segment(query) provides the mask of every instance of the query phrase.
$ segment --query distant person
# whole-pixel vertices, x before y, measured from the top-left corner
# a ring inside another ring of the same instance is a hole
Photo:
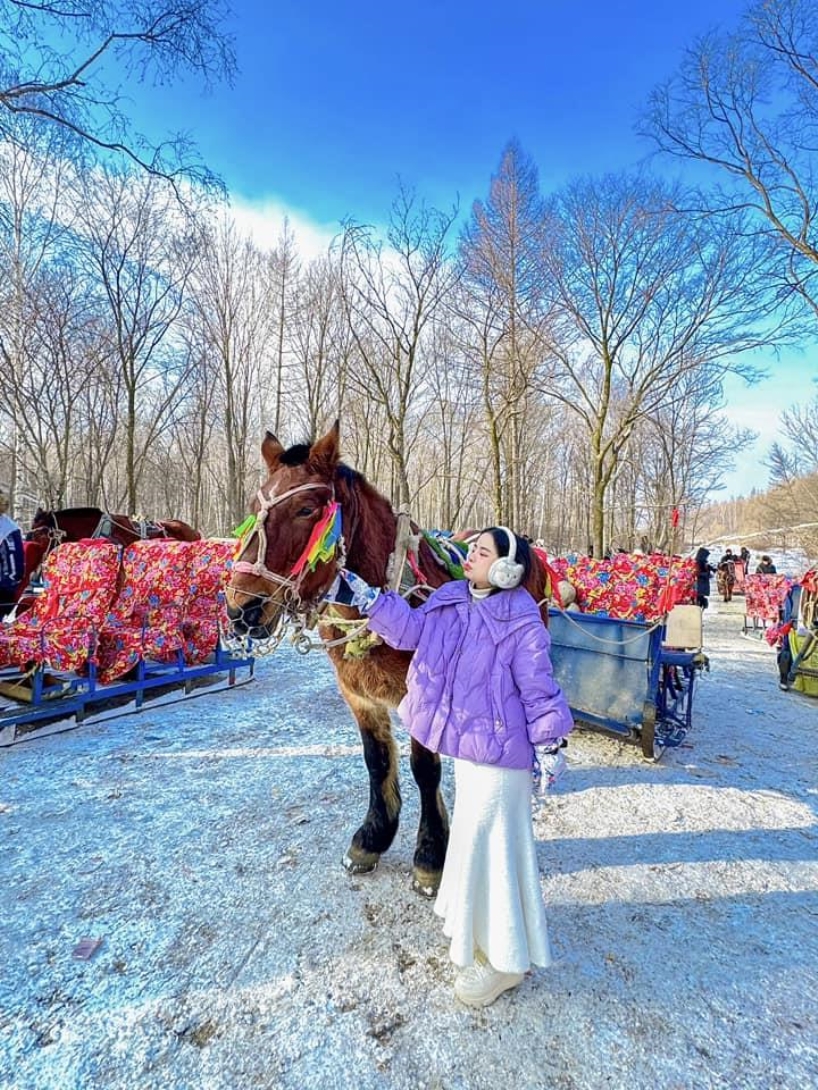
[[[790,680],[789,673],[793,663],[793,657],[789,634],[798,618],[802,588],[799,584],[791,586],[784,601],[781,614],[781,622],[778,628],[776,641],[778,649],[777,658],[777,664],[779,672],[779,688],[787,692],[790,688]]]
[[[749,567],[751,556],[749,549],[745,546],[743,546],[740,551],[740,558],[744,566],[745,573],[749,572]]]
[[[710,551],[702,545],[698,550],[695,557],[697,575],[696,582],[697,604],[703,609],[708,608],[709,602],[711,575],[717,569],[708,562]]]
[[[760,563],[756,566],[756,574],[777,574],[777,569],[770,556],[766,555],[762,555]]]
[[[22,533],[16,522],[7,515],[9,503],[8,498],[4,491],[0,488],[0,617],[11,611],[17,598],[17,594],[24,572],[24,555]]]

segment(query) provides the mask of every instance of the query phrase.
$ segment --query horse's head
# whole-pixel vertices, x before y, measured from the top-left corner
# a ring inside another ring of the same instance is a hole
[[[243,535],[226,593],[228,614],[237,634],[265,639],[273,633],[282,615],[304,614],[326,593],[343,561],[343,542],[339,537],[341,515],[336,503],[335,480],[339,457],[339,427],[337,421],[331,430],[314,444],[299,444],[286,450],[269,431],[261,447],[268,474],[251,507],[255,519]]]
[[[25,536],[28,541],[41,542],[47,544],[52,541],[58,532],[58,527],[53,512],[38,508],[33,517],[30,530]]]

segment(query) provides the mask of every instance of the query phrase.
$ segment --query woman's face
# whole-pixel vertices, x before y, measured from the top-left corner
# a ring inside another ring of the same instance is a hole
[[[464,565],[464,571],[467,577],[477,589],[488,589],[491,585],[488,579],[488,572],[493,562],[498,559],[498,552],[492,535],[486,532],[480,535],[470,547]]]

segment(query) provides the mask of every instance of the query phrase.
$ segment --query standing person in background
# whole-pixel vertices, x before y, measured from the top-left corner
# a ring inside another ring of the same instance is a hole
[[[0,488],[0,616],[4,616],[13,608],[24,571],[24,555],[22,533],[16,522],[7,514],[9,503],[6,492]]]
[[[717,569],[708,562],[710,551],[702,545],[697,551],[695,558],[697,575],[696,582],[697,604],[703,609],[708,608],[709,602],[711,575]]]
[[[765,554],[766,555],[762,555],[760,563],[756,566],[756,574],[777,574],[777,568],[773,563],[770,556]]]
[[[415,651],[407,678],[407,694],[397,710],[412,737],[430,750],[454,758],[456,800],[447,854],[434,911],[443,918],[453,963],[459,968],[454,987],[456,997],[467,1006],[486,1006],[517,985],[532,965],[549,966],[551,955],[539,879],[531,815],[532,772],[537,764],[536,747],[543,747],[542,775],[554,774],[561,758],[559,748],[573,726],[570,710],[554,678],[550,657],[550,638],[533,597],[521,585],[531,568],[528,543],[502,526],[481,531],[464,562],[465,579],[443,585],[415,610],[397,593],[373,589],[353,573],[343,572],[331,595],[369,615],[369,626],[392,648]]]
[[[746,575],[749,571],[749,567],[751,555],[749,549],[744,545],[740,550],[740,558],[744,566],[744,571]]]

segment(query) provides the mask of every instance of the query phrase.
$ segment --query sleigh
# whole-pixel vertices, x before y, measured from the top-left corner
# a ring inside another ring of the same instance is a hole
[[[654,760],[666,748],[681,745],[692,725],[693,701],[697,678],[708,662],[702,651],[702,610],[691,602],[695,596],[695,568],[692,562],[657,556],[640,558],[623,556],[607,562],[582,557],[573,566],[557,560],[561,575],[570,581],[585,612],[550,609],[551,654],[555,676],[565,694],[577,723],[608,731],[639,742],[644,756]]]
[[[785,672],[781,671],[781,687],[794,690],[810,697],[818,697],[818,569],[811,569],[802,578],[799,585],[793,586],[792,591],[791,623],[785,624],[780,635],[787,641],[789,654]],[[781,660],[779,655],[779,669]]]
[[[767,628],[778,624],[781,619],[783,606],[793,581],[783,574],[754,574],[745,577],[744,584],[745,608],[743,627],[743,634],[762,638]]]
[[[692,725],[695,680],[708,663],[701,649],[701,611],[697,605],[678,605],[669,613],[667,623],[649,623],[574,612],[550,611],[551,655],[555,674],[578,724],[600,728],[639,742],[644,756],[654,760],[665,748],[680,746]]]
[[[24,737],[62,730],[81,722],[139,710],[147,704],[179,699],[251,679],[254,659],[245,652],[223,648],[220,634],[226,624],[224,590],[235,542],[222,540],[177,541],[164,539],[139,541],[124,548],[112,542],[97,539],[61,545],[50,553],[43,567],[43,586],[30,608],[0,630],[0,745],[9,745]]]

